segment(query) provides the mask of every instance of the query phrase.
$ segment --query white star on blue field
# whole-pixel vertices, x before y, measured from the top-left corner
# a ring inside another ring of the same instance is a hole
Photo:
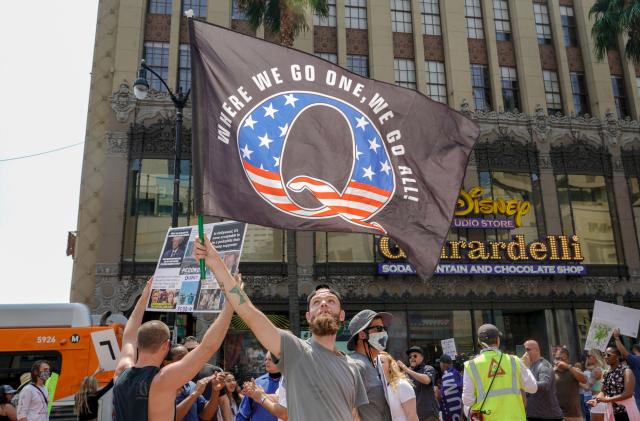
[[[243,118],[240,124],[238,134],[238,147],[242,159],[255,167],[280,174],[280,163],[284,141],[291,128],[292,121],[306,108],[312,105],[326,104],[334,107],[342,112],[348,121],[354,134],[355,146],[354,157],[355,161],[352,179],[390,192],[394,190],[394,177],[389,156],[384,146],[383,141],[368,117],[351,105],[334,98],[307,92],[291,92],[279,94],[264,101]]]

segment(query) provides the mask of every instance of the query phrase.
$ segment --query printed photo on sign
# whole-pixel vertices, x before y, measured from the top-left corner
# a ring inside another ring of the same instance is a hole
[[[177,300],[177,310],[183,312],[192,311],[195,303],[200,285],[199,279],[199,275],[193,275],[189,276],[185,276],[182,281],[181,286]]]
[[[200,289],[200,295],[198,299],[198,303],[195,309],[197,311],[210,311],[221,307],[221,303],[223,295],[220,289]]]
[[[191,233],[191,228],[181,229],[170,230],[165,242],[158,267],[165,268],[178,268],[180,267],[187,248],[187,242]]]

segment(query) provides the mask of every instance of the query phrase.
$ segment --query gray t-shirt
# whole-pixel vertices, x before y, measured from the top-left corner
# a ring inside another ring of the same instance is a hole
[[[354,360],[359,373],[364,383],[369,403],[358,408],[361,420],[372,421],[392,421],[390,410],[386,400],[384,387],[383,383],[378,374],[378,370],[373,365],[365,355],[356,352],[348,355]]]
[[[558,402],[556,394],[555,373],[552,365],[545,358],[541,358],[531,364],[530,369],[537,382],[538,389],[536,393],[527,395],[526,416],[532,418],[540,418],[559,419],[563,418],[563,413]]]
[[[368,403],[365,387],[352,359],[343,354],[330,351],[315,341],[313,337],[306,341],[299,339],[289,332],[281,330],[281,353],[278,365],[287,382],[286,395],[289,419],[299,421],[352,421],[352,410]]]

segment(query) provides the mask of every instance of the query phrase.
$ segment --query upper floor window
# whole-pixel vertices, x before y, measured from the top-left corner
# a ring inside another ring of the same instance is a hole
[[[583,263],[592,264],[618,264],[606,179],[601,175],[567,174],[562,175],[556,175],[556,182],[561,218],[563,234],[568,235],[576,234],[580,236],[580,241],[585,259]]]
[[[465,24],[468,38],[483,39],[484,37],[482,14],[482,10],[480,0],[465,0]]]
[[[336,8],[336,0],[327,0],[328,10],[328,14],[326,17],[322,17],[316,13],[314,13],[314,26],[319,26],[336,27],[336,15],[337,17]]]
[[[422,30],[423,35],[433,35],[440,36],[441,34],[440,14],[439,5],[439,0],[421,0],[421,8]]]
[[[571,72],[570,75],[572,91],[572,95],[574,110],[577,115],[583,115],[589,112],[589,108],[587,98],[587,94],[585,80],[584,75],[579,73]]]
[[[126,241],[124,253],[125,260],[148,261],[157,261],[166,233],[166,229],[170,225],[173,202],[174,170],[174,159],[132,159],[130,163],[127,199],[128,205],[128,211],[126,215]],[[189,219],[194,208],[190,206],[191,198],[191,164],[190,160],[181,160],[180,165],[181,171],[179,193],[179,226],[189,225]]]
[[[511,29],[508,4],[507,0],[493,0],[494,19],[495,23],[496,37],[497,40],[511,40]]]
[[[612,168],[611,155],[604,146],[593,144],[587,141],[575,141],[558,145],[552,145],[550,155],[554,172],[563,235],[579,235],[585,264],[618,264],[621,257],[618,253],[617,242],[618,233],[614,230],[617,226],[617,215],[611,175]]]
[[[628,149],[624,148],[621,152],[622,161],[628,185],[636,235],[636,238],[640,246],[640,150],[633,148]]]
[[[521,172],[492,170],[479,172],[479,186],[484,189],[485,197],[490,197],[495,200],[506,200],[513,199],[530,202],[533,206],[528,213],[522,217],[520,226],[510,231],[500,230],[486,230],[485,236],[488,241],[508,241],[515,235],[524,235],[527,242],[534,241],[538,239],[544,225],[542,211],[542,201],[538,174],[531,169],[531,173]],[[541,220],[537,220],[540,214]]]
[[[246,15],[243,10],[240,9],[238,5],[238,0],[232,0],[232,19],[235,20],[248,20],[247,16]]]
[[[332,63],[337,64],[337,54],[333,53],[330,53],[318,52],[313,54],[316,55],[316,56],[331,62]]]
[[[471,73],[472,85],[475,109],[478,110],[487,110],[491,108],[491,97],[489,77],[487,66],[475,64],[471,64]]]
[[[367,29],[367,9],[366,0],[345,0],[345,28],[362,29]]]
[[[446,80],[444,63],[436,61],[425,61],[425,66],[427,82],[427,96],[436,101],[447,104]]]
[[[539,44],[551,44],[552,40],[550,23],[548,9],[546,4],[535,3],[533,4],[534,10],[534,15],[536,26],[537,39]]]
[[[394,61],[394,69],[395,81],[396,85],[401,86],[412,89],[416,89],[415,61],[409,59],[400,59],[396,58]]]
[[[148,9],[149,14],[159,14],[172,15],[172,6],[173,0],[149,0]]]
[[[569,6],[560,6],[560,10],[561,22],[563,30],[563,36],[565,47],[574,47],[578,45],[577,36],[576,24],[576,20],[574,15],[574,11],[573,7]]]
[[[169,48],[169,43],[149,42],[144,42],[144,50],[143,54],[145,59],[146,64],[150,67],[166,81],[168,76]],[[150,72],[147,72],[147,78],[150,88],[157,91],[166,92],[166,89],[159,79]]]
[[[412,28],[411,4],[410,0],[390,0],[391,16],[392,32],[397,32],[412,33]]]
[[[552,115],[562,111],[561,103],[560,90],[558,82],[558,77],[556,72],[552,71],[544,70],[543,75],[545,92],[547,107],[547,114]]]
[[[619,119],[624,119],[629,115],[626,98],[626,94],[623,77],[619,76],[611,76],[611,80],[614,100],[616,107],[617,115]]]
[[[199,17],[207,17],[207,0],[183,0],[182,7],[182,15],[189,10],[193,10],[194,16]]]
[[[516,69],[509,67],[500,67],[501,75],[502,92],[504,107],[505,111],[514,111],[520,108],[519,88]]]
[[[358,74],[364,77],[369,77],[369,73],[368,56],[364,55],[347,55],[347,69],[354,73]]]
[[[182,92],[187,92],[191,87],[191,67],[190,52],[190,48],[189,44],[179,44],[179,54],[178,77],[178,85]]]

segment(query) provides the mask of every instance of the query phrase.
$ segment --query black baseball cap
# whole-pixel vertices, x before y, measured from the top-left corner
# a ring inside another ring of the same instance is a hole
[[[420,354],[423,356],[424,356],[424,352],[422,348],[418,346],[413,346],[406,350],[406,355],[409,356],[410,354],[415,352]]]
[[[307,297],[307,307],[308,307],[312,299],[317,293],[320,290],[328,290],[329,292],[337,297],[342,307],[342,298],[339,292],[338,292],[333,288],[330,286],[326,284],[320,284],[315,287],[315,288]]]
[[[452,364],[453,361],[451,357],[447,354],[442,354],[438,360],[436,361],[439,363]]]

